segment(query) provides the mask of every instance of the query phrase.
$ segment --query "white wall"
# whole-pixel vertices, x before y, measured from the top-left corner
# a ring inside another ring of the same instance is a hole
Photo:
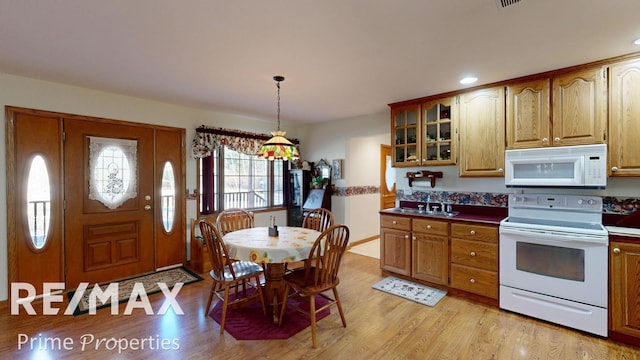
[[[317,161],[323,158],[331,164],[333,159],[343,159],[343,179],[331,181],[339,188],[348,188],[370,186],[380,186],[380,145],[390,143],[388,112],[379,113],[310,125],[305,136],[305,142],[309,149],[305,159],[311,161]],[[350,229],[350,241],[357,241],[379,234],[379,212],[380,206],[379,193],[373,194],[361,194],[349,196],[332,196],[332,210],[336,222],[348,225]]]

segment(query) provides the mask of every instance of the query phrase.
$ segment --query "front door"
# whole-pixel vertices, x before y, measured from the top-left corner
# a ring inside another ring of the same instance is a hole
[[[64,165],[65,181],[65,238],[66,284],[68,289],[76,288],[80,282],[99,283],[154,271],[154,165],[154,129],[125,124],[92,122],[80,119],[64,119],[65,143]]]

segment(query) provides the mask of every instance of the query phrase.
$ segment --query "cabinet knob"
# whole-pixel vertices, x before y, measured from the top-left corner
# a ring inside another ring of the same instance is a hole
[[[470,283],[475,284],[476,280],[472,278],[470,279]]]
[[[475,230],[471,230],[469,233],[471,234],[469,235],[475,235],[476,234]]]
[[[392,221],[392,224],[395,225],[397,224],[397,221],[393,220],[395,221]]]
[[[547,143],[549,141],[547,137],[544,137],[542,140],[543,143]]]
[[[405,239],[409,239],[409,235],[408,234],[404,236]]]
[[[412,238],[413,242],[414,241],[418,238],[414,236]]]
[[[614,254],[618,254],[622,251],[618,248],[614,248],[613,251]]]
[[[616,167],[612,167],[611,170],[613,172],[617,172],[618,170],[618,168]]]
[[[429,230],[433,228],[432,227],[431,225],[427,225],[426,228],[427,229]]]
[[[559,142],[561,139],[559,137],[555,137],[554,140],[554,142]]]
[[[470,254],[470,256],[475,257],[476,256],[476,252],[475,251],[471,251]]]
[[[497,171],[499,172],[503,172],[504,171],[503,168],[498,168]]]

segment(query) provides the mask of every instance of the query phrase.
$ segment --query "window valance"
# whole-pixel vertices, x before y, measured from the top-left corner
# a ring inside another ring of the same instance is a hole
[[[207,127],[203,125],[196,129],[196,133],[192,145],[192,154],[194,158],[202,158],[211,156],[214,149],[221,146],[225,146],[230,149],[239,152],[250,155],[257,154],[264,142],[270,139],[270,135],[254,133],[228,129]],[[298,145],[299,141],[296,139],[290,139],[291,142]]]

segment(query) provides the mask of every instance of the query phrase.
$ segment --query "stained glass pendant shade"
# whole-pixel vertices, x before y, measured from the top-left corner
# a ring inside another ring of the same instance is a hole
[[[257,155],[262,158],[273,161],[274,160],[294,160],[300,158],[297,148],[285,137],[286,132],[280,130],[280,82],[284,81],[284,76],[275,76],[272,78],[276,81],[278,98],[277,99],[277,119],[278,123],[276,131],[271,132],[272,137],[264,143]]]

